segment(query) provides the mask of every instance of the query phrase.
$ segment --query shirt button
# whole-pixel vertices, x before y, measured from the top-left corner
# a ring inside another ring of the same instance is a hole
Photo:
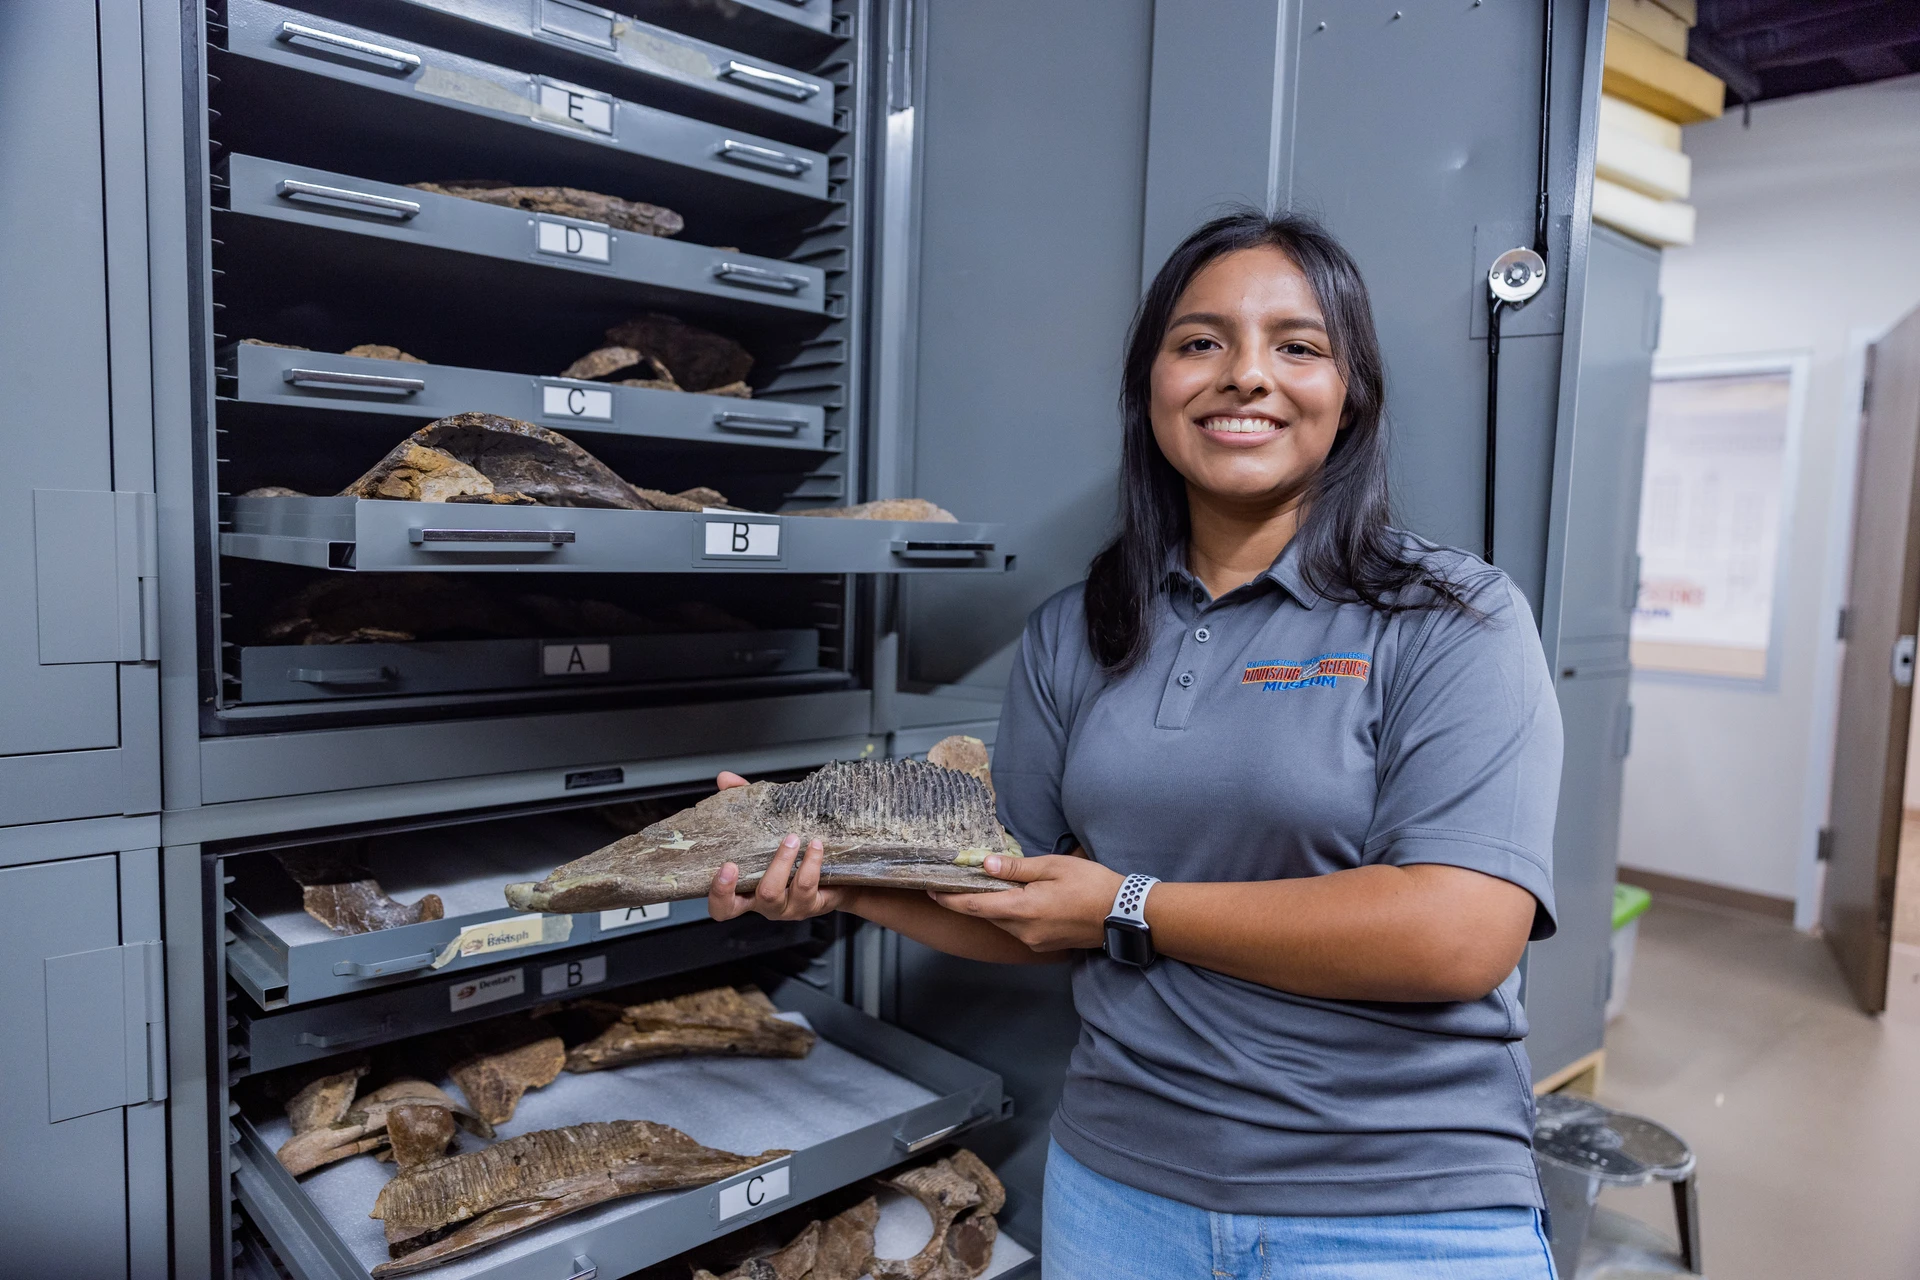
[[[1204,605],[1206,598],[1204,591],[1196,589],[1193,594],[1193,600],[1195,605]]]
[[[1183,672],[1177,677],[1177,682],[1182,688],[1190,687],[1194,682],[1194,675],[1190,672]]]
[[[1211,636],[1210,628],[1202,627],[1195,631],[1195,639],[1202,644],[1210,640]]]

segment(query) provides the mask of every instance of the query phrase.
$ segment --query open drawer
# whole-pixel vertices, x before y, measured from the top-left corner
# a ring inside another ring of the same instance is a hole
[[[525,571],[644,573],[775,571],[814,574],[1003,571],[1014,559],[998,547],[1000,525],[802,517],[726,512],[679,512],[411,502],[333,497],[240,497],[222,502],[230,530],[220,536],[222,554],[320,568],[373,571]]]
[[[471,56],[579,79],[659,106],[728,124],[822,137],[836,129],[834,84],[825,78],[629,17],[581,0],[309,0],[306,6],[316,12]]]
[[[826,315],[825,276],[820,268],[645,233],[616,230],[607,224],[510,208],[243,154],[233,154],[227,162],[227,209],[259,228],[263,242],[249,247],[264,256],[249,272],[323,253],[332,272],[361,275],[366,287],[404,291],[420,283],[423,270],[457,274],[485,262],[492,285],[510,297],[518,285],[551,293],[558,283],[583,302],[611,299],[694,312],[721,306],[730,312],[801,316]],[[442,261],[426,265],[421,255],[439,256]]]
[[[567,1217],[425,1273],[446,1280],[564,1280],[590,1273],[620,1277],[880,1171],[1003,1114],[1006,1104],[999,1076],[789,978],[766,987],[779,1009],[803,1015],[820,1037],[806,1059],[695,1058],[657,1061],[559,1079],[525,1095],[500,1137],[597,1120],[643,1119],[671,1125],[709,1146],[742,1153],[787,1147],[793,1155],[708,1186],[616,1201]],[[235,1184],[240,1201],[298,1280],[362,1280],[388,1256],[380,1222],[366,1216],[392,1168],[367,1157],[351,1157],[294,1181],[273,1156],[291,1132],[283,1114],[261,1111],[236,1116]]]
[[[825,413],[819,406],[615,385],[606,383],[304,351],[242,342],[229,350],[223,361],[232,374],[231,395],[245,403],[395,416],[425,420],[471,411],[486,412],[552,427],[579,436],[605,435],[824,452]]]
[[[565,812],[419,830],[369,838],[355,851],[390,897],[409,905],[430,892],[442,899],[444,918],[356,934],[339,934],[303,909],[300,889],[270,851],[227,859],[235,939],[226,947],[229,976],[265,1011],[437,975],[452,976],[518,959],[707,918],[704,899],[637,910],[573,915],[524,914],[506,905],[503,885],[531,878],[619,839],[621,830],[590,812]]]
[[[661,110],[548,76],[498,66],[261,0],[227,0],[226,54],[217,64],[224,88],[276,103],[273,112],[239,111],[221,122],[232,147],[409,182],[428,175],[398,173],[394,166],[433,159],[449,174],[513,172],[531,182],[564,184],[639,196],[649,190],[674,193],[673,207],[706,223],[746,197],[754,201],[757,217],[820,206],[828,197],[828,160],[824,154],[752,133]]]

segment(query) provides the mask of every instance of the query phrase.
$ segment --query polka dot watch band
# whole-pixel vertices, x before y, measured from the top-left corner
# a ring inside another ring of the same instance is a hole
[[[1117,893],[1110,912],[1105,919],[1105,951],[1109,957],[1119,962],[1143,968],[1151,965],[1158,956],[1152,942],[1150,929],[1144,917],[1144,905],[1149,891],[1158,878],[1139,874],[1127,875]]]

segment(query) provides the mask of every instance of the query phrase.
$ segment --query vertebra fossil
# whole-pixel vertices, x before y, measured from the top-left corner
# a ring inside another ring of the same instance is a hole
[[[705,1147],[678,1130],[648,1121],[614,1120],[537,1131],[500,1141],[479,1151],[445,1157],[397,1174],[380,1192],[370,1216],[384,1221],[396,1259],[373,1268],[376,1277],[405,1274],[437,1265],[579,1210],[625,1196],[703,1185],[792,1153],[781,1149],[743,1156]]]
[[[344,936],[365,933],[444,918],[444,906],[437,894],[426,893],[415,904],[403,904],[386,893],[365,863],[366,841],[349,839],[276,852],[275,858],[301,888],[305,913]]]
[[[519,911],[577,912],[641,906],[705,895],[722,864],[736,863],[741,893],[756,887],[788,832],[825,843],[822,885],[861,885],[956,892],[997,891],[1013,886],[978,869],[990,853],[1019,855],[1019,847],[997,822],[991,790],[980,778],[932,764],[904,759],[890,762],[835,762],[791,784],[763,782],[727,789],[613,844],[555,870],[539,882],[508,884],[506,898]]]
[[[817,1038],[808,1028],[780,1019],[772,1002],[758,989],[720,987],[675,998],[622,1007],[602,1001],[583,1002],[586,1012],[612,1019],[597,1037],[565,1051],[565,1065],[568,1072],[583,1073],[652,1059],[701,1055],[804,1058]]]
[[[470,179],[456,182],[408,184],[412,189],[513,208],[602,223],[618,229],[665,237],[675,236],[684,228],[684,219],[674,210],[585,190],[561,186],[518,186],[502,180]]]

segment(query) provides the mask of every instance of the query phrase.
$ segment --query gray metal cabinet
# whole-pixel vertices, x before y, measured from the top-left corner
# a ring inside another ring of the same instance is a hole
[[[7,1224],[6,1269],[10,1274],[85,1280],[166,1275],[167,1251],[164,1096],[166,1081],[156,853],[150,850],[0,868],[0,1024],[8,1030],[0,1040],[0,1127],[7,1158],[0,1166],[0,1199]]]
[[[0,357],[0,448],[7,462],[0,484],[0,538],[9,549],[0,570],[0,773],[0,825],[136,812],[157,808],[155,672],[142,661],[156,656],[150,436],[145,405],[143,194],[122,163],[140,147],[139,119],[102,111],[102,71],[138,73],[138,29],[124,26],[126,4],[9,5],[0,16],[0,218],[15,237],[0,258]]]

